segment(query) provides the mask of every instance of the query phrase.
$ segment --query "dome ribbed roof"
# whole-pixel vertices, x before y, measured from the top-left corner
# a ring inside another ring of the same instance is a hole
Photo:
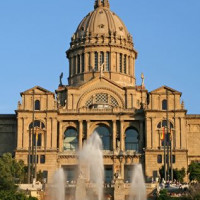
[[[122,37],[127,39],[127,38],[129,34],[126,27],[120,18],[113,12],[108,8],[106,7],[99,7],[94,10],[94,11],[89,13],[81,22],[78,27],[75,34],[76,34],[77,37],[81,37],[87,34],[87,33],[100,34],[104,34],[106,35],[112,33],[117,33],[117,35],[122,36]]]
[[[133,49],[133,42],[132,37],[129,33],[126,27],[120,18],[113,12],[110,9],[108,0],[103,0],[105,1],[96,1],[95,3],[94,10],[87,15],[81,22],[78,26],[77,30],[76,31],[72,37],[72,41],[71,46],[72,48],[78,45],[82,45],[88,43],[95,45],[95,44],[99,45],[99,43],[107,44],[120,45],[130,49]]]

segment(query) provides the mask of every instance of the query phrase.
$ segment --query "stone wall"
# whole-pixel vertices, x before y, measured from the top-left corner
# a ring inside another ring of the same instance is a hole
[[[12,115],[0,115],[0,156],[4,153],[9,152],[13,154],[16,148],[17,142],[16,134],[17,130],[17,126],[16,115],[12,114],[14,115],[10,114]]]

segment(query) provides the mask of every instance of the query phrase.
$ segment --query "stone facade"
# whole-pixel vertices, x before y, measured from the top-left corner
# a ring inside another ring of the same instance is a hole
[[[170,137],[172,152],[172,167],[180,169],[184,167],[186,171],[191,161],[200,161],[200,115],[188,115],[181,98],[181,92],[166,86],[162,86],[153,91],[148,91],[145,87],[142,75],[142,85],[136,85],[135,76],[135,60],[137,56],[137,52],[134,48],[132,37],[119,17],[109,9],[109,1],[96,1],[94,10],[85,17],[79,25],[71,40],[70,47],[66,54],[69,61],[69,85],[63,85],[61,80],[58,89],[54,93],[38,86],[21,93],[22,101],[18,104],[17,115],[17,138],[16,159],[22,159],[28,165],[28,155],[31,151],[31,147],[34,142],[34,137],[38,133],[37,152],[38,159],[37,170],[46,171],[49,182],[56,169],[63,167],[68,175],[68,182],[75,180],[78,162],[76,151],[82,148],[84,142],[96,131],[102,137],[106,182],[112,182],[116,173],[121,175],[122,182],[130,183],[131,171],[135,163],[142,163],[147,182],[159,176],[159,169],[164,165],[164,154],[162,138],[163,131],[170,133]],[[121,199],[126,198],[126,191]],[[116,188],[115,197],[119,193]]]
[[[17,122],[16,115],[6,114],[8,115],[2,114],[0,114],[0,156],[4,153],[9,152],[13,154],[14,156],[14,152],[17,146]]]

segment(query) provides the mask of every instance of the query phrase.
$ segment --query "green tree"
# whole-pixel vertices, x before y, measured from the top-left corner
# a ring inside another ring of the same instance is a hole
[[[0,190],[15,190],[16,188],[15,183],[21,183],[21,182],[24,178],[24,165],[23,161],[16,161],[9,152],[5,154],[3,154],[3,155],[0,159]]]
[[[183,168],[180,170],[179,171],[176,167],[176,169],[173,169],[173,178],[179,181],[179,182],[183,182],[183,180],[186,174],[185,168]]]
[[[190,181],[195,181],[193,180],[200,182],[200,163],[198,163],[192,162],[189,166],[188,170],[189,176]]]
[[[185,168],[183,168],[180,170],[176,168],[177,169],[173,169],[173,178],[180,182],[183,182],[183,180],[186,174]],[[164,178],[164,166],[161,166],[163,167],[159,169],[159,174],[160,172],[161,179]],[[171,168],[169,169],[170,171],[171,173]]]

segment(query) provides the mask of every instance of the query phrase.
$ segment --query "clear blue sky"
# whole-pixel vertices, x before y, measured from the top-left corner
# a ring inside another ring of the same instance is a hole
[[[64,71],[64,83],[67,84],[68,70],[68,62],[65,57],[65,52],[69,47],[69,42],[79,23],[86,14],[93,9],[94,0],[0,0],[0,89],[1,93],[0,97],[0,114],[13,113],[17,107],[17,103],[20,98],[20,92],[24,91],[36,85],[39,85],[51,91],[55,91],[59,83],[59,74]],[[110,0],[111,8],[125,23],[129,31],[133,36],[135,47],[139,54],[136,66],[137,84],[141,84],[140,75],[144,71],[146,88],[150,91],[164,85],[166,85],[182,92],[182,98],[189,113],[196,114],[200,114],[200,39],[200,0]]]

